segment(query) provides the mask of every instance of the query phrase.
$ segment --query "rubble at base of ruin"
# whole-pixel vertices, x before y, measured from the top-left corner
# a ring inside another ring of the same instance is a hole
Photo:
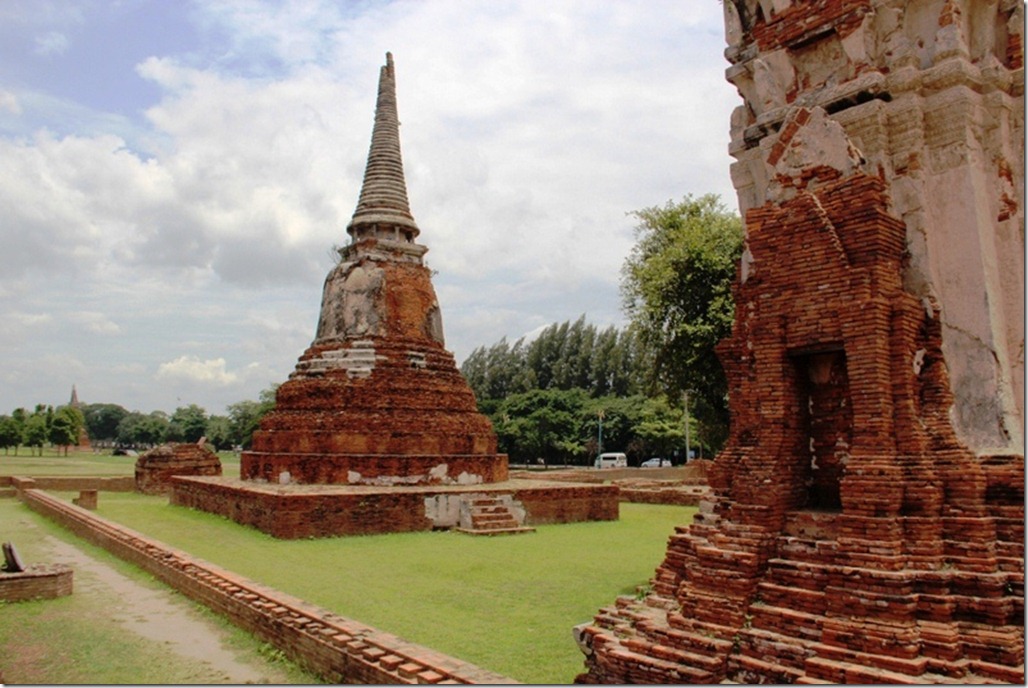
[[[725,4],[730,78],[746,101],[733,115],[733,176],[746,222],[746,248],[739,272],[733,333],[718,348],[730,388],[731,436],[710,470],[711,494],[690,526],[676,528],[647,596],[621,598],[574,632],[587,661],[580,683],[891,683],[1024,681],[1023,257],[1023,7],[1013,2],[834,0],[738,0]]]
[[[144,494],[156,495],[169,493],[171,489],[171,477],[176,476],[222,476],[222,466],[219,458],[204,442],[200,443],[170,443],[156,447],[142,454],[137,460],[135,466],[135,476],[136,490]]]

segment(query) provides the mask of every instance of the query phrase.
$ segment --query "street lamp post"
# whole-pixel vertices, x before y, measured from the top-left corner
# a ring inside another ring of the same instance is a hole
[[[601,408],[598,412],[598,432],[597,455],[597,460],[602,453],[602,421],[604,416],[604,412]]]
[[[690,443],[689,412],[688,408],[689,394],[689,390],[683,390],[683,400],[685,424],[685,464],[690,460]]]

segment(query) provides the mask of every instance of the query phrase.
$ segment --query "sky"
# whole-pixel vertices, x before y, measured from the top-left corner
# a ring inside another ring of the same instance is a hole
[[[74,384],[82,403],[115,403],[144,413],[197,403],[212,415],[285,379],[315,334],[322,288],[357,202],[372,129],[378,72],[388,50],[394,54],[401,141],[409,198],[441,308],[447,345],[461,363],[477,346],[518,338],[581,315],[598,327],[625,325],[619,290],[620,269],[635,242],[633,211],[712,192],[736,210],[728,153],[730,112],[742,101],[726,81],[722,5],[716,0],[459,0],[327,1],[5,0],[0,3],[0,414],[37,404],[66,404]]]

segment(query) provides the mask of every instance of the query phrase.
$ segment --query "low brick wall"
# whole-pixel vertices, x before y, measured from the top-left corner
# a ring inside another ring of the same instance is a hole
[[[69,491],[92,490],[115,492],[131,492],[135,490],[135,481],[133,476],[117,476],[109,477],[87,476],[36,476],[31,478],[21,477],[10,477],[11,483],[20,489],[24,489],[25,481],[31,481],[35,488],[50,491]]]
[[[73,570],[68,566],[61,564],[50,565],[36,565],[28,566],[25,571],[14,573],[0,572],[0,601],[15,602],[38,599],[52,599],[73,594]]]
[[[710,495],[709,489],[705,486],[642,488],[627,487],[623,485],[620,488],[620,500],[624,502],[686,506],[698,506],[701,500]]]
[[[56,521],[83,538],[142,568],[188,597],[206,606],[257,637],[269,643],[312,672],[329,682],[386,685],[428,683],[461,683],[514,684],[511,679],[345,618],[281,592],[249,580],[61,500],[34,488],[19,491],[20,496],[30,508]]]
[[[291,492],[283,494],[275,489],[250,489],[237,483],[207,481],[181,477],[175,477],[169,503],[221,515],[238,523],[254,527],[277,538],[289,539],[343,535],[360,535],[432,530],[432,522],[425,516],[424,493],[396,491],[372,493],[314,493]]]
[[[172,481],[171,503],[217,514],[283,539],[421,531],[455,526],[457,521],[445,522],[431,518],[425,503],[441,495],[459,497],[473,494],[510,495],[525,509],[525,525],[535,525],[619,519],[618,487],[611,485],[548,484],[537,481],[507,481],[503,483],[460,487],[412,487],[373,488],[353,486],[278,486],[260,482],[177,476]]]
[[[522,503],[526,511],[525,525],[539,525],[594,521],[619,520],[619,488],[614,485],[586,485],[536,486],[530,483],[525,486],[517,486],[518,481],[510,481],[515,486],[512,492],[514,499]]]

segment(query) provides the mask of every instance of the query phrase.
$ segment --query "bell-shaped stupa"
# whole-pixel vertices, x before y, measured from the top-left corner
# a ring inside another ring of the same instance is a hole
[[[359,201],[347,231],[352,241],[340,251],[340,261],[326,277],[316,337],[278,391],[275,409],[264,418],[249,450],[242,456],[242,479],[280,483],[392,485],[436,485],[489,483],[507,480],[507,458],[497,453],[497,438],[488,419],[477,410],[474,396],[444,344],[441,314],[429,271],[422,259],[428,248],[415,242],[420,232],[409,207],[399,140],[394,65],[390,53],[381,69],[373,134]]]

